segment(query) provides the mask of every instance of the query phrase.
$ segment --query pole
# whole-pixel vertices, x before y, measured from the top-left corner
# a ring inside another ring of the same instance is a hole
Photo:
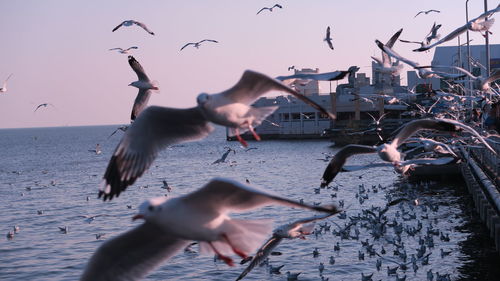
[[[485,39],[486,57],[486,66],[485,64],[486,70],[486,76],[484,77],[489,77],[490,73],[490,57],[489,38],[489,33],[487,30],[485,33]],[[487,0],[484,0],[484,5],[485,13],[487,10]]]
[[[467,49],[467,59],[466,57],[467,63],[467,71],[470,72],[471,72],[471,68],[470,59],[471,55],[470,50],[469,30],[468,26],[466,31]],[[468,4],[469,0],[466,0],[465,6],[466,10],[466,23],[467,25],[469,21],[468,16]],[[467,87],[469,90],[470,95],[472,95],[472,86],[470,82],[470,77],[468,77]]]

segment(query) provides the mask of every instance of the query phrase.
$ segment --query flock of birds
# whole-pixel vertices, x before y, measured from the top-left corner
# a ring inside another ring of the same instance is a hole
[[[394,245],[400,261],[386,259],[384,247],[378,253],[368,241],[362,241],[362,248],[371,256],[378,256],[376,267],[379,271],[383,261],[395,263],[396,267],[387,267],[388,275],[396,275],[398,281],[406,279],[397,275],[398,268],[404,270],[411,264],[414,270],[418,270],[418,261],[424,266],[431,253],[426,254],[426,249],[433,248],[433,236],[440,235],[442,240],[450,239],[445,234],[435,231],[430,224],[424,237],[418,241],[421,246],[408,263],[405,246],[401,241],[402,232],[414,237],[422,232],[422,223],[406,228],[394,219],[391,223],[385,214],[388,208],[408,199],[388,200],[387,208],[373,208],[365,210],[337,230],[331,231],[327,223],[314,230],[315,222],[337,215],[342,220],[343,201],[336,205],[311,205],[283,197],[250,185],[223,178],[215,178],[196,191],[176,198],[157,197],[140,204],[139,213],[132,218],[146,221],[135,228],[104,242],[89,260],[80,280],[137,280],[142,278],[168,258],[197,241],[202,252],[214,253],[216,258],[231,266],[235,263],[230,255],[235,255],[250,263],[237,280],[244,278],[255,266],[265,264],[275,248],[283,239],[303,238],[307,235],[321,235],[330,232],[345,239],[359,239],[359,227],[367,228],[375,239],[389,239],[386,234],[388,227],[393,228],[395,234],[390,243]],[[256,129],[278,106],[256,107],[251,105],[261,96],[272,91],[281,91],[293,96],[334,120],[333,114],[288,85],[288,81],[303,80],[335,81],[353,75],[360,68],[352,67],[348,70],[317,74],[296,74],[274,78],[248,69],[235,85],[219,93],[200,93],[197,98],[197,107],[182,109],[147,105],[152,92],[159,91],[159,83],[150,79],[141,64],[130,54],[127,61],[139,79],[129,84],[139,90],[131,111],[131,125],[118,128],[110,137],[120,130],[124,133],[113,154],[106,169],[98,196],[106,201],[117,197],[136,181],[152,164],[160,151],[169,146],[183,142],[201,140],[214,131],[210,123],[226,126],[231,135],[236,137],[244,148],[249,145],[240,135],[248,131],[257,140],[261,140]],[[348,145],[324,159],[329,161],[321,180],[321,188],[336,188],[330,185],[338,173],[390,165],[403,174],[416,165],[441,165],[460,160],[451,147],[462,144],[471,138],[496,154],[485,139],[473,128],[459,121],[442,116],[434,116],[413,121],[402,126],[388,139],[381,139],[381,144],[374,146]],[[274,230],[270,239],[261,246],[262,241],[271,231],[269,221],[236,219],[229,216],[230,212],[240,212],[273,204],[305,209],[325,213],[288,223]],[[406,63],[418,71],[420,77],[457,78],[449,73],[429,70],[430,66],[422,66],[399,55],[392,49],[403,30],[399,30],[385,45],[377,39],[376,44],[382,51],[382,59],[376,59],[379,72],[397,75],[401,70],[399,62]],[[430,32],[415,51],[425,51],[454,38],[467,30],[486,33],[495,21],[490,17],[500,10],[500,5],[476,18],[439,40],[438,29],[442,26],[434,24]],[[490,84],[500,77],[498,72],[488,77],[476,77],[459,67],[452,67],[475,80],[481,93],[489,93],[491,99],[498,99],[498,94]],[[362,153],[377,153],[382,162],[360,167],[344,166],[348,157]],[[425,131],[456,134],[466,131],[471,137],[451,138],[446,143],[423,137],[412,138]],[[423,153],[413,159],[406,159],[406,155],[415,155],[414,151],[401,152],[401,147],[409,142],[422,144]],[[145,24],[134,20],[125,20],[111,31],[135,25],[154,35]],[[215,40],[205,39],[198,42],[190,42],[181,47],[180,51],[191,45],[197,49],[203,42],[219,43]],[[368,197],[368,191],[361,185],[357,194],[361,205]],[[329,26],[324,39],[330,49],[334,50]],[[415,218],[415,210],[401,210],[403,217]],[[127,49],[111,48],[125,55],[139,47],[133,46]],[[214,164],[224,162],[232,149],[228,149]],[[277,8],[282,9],[280,4],[258,10],[257,14]],[[299,274],[287,272],[287,280],[296,280]],[[372,116],[378,130],[383,116],[377,119]],[[322,275],[325,265],[321,264],[319,269],[322,280],[329,280]],[[6,92],[9,75],[0,91]],[[371,280],[371,275],[362,274],[361,280]],[[440,10],[420,11],[416,16]],[[99,144],[91,152],[101,154]],[[37,106],[35,110],[52,105],[45,103]],[[438,276],[437,280],[449,280],[449,276]],[[364,259],[364,252],[359,251],[359,259]],[[330,259],[331,266],[336,262],[333,255]],[[430,270],[428,280],[435,278]],[[441,249],[441,257],[449,254]],[[374,193],[381,187],[371,187]],[[320,255],[317,248],[312,256]],[[270,267],[271,272],[281,269]],[[416,201],[408,206],[419,205]]]

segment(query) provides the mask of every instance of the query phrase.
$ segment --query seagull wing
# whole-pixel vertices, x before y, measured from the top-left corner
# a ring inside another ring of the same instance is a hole
[[[47,104],[42,104],[38,105],[34,111],[35,113],[40,107],[44,106],[47,106]]]
[[[314,80],[317,81],[334,81],[343,79],[351,72],[347,71],[333,71],[335,72],[320,73],[316,74],[312,73],[303,73],[285,76],[280,76],[276,77],[277,80],[284,81],[292,79]]]
[[[333,114],[329,112],[321,106],[307,97],[297,92],[279,81],[261,73],[249,70],[244,72],[244,73],[238,83],[231,88],[219,94],[220,95],[234,102],[238,103],[251,104],[261,96],[270,91],[282,91],[291,94],[322,113],[327,115],[334,119]]]
[[[103,243],[97,250],[90,259],[79,281],[98,281],[117,280],[121,281],[142,279],[151,271],[186,246],[190,241],[179,239],[154,225],[147,222],[133,229]]]
[[[379,162],[375,163],[371,163],[366,165],[345,165],[343,166],[341,171],[344,172],[352,172],[366,169],[382,167],[392,167],[393,165],[392,163],[384,162]]]
[[[409,138],[417,132],[421,130],[435,130],[451,132],[456,132],[458,131],[456,122],[450,122],[455,120],[447,119],[419,119],[421,120],[416,120],[406,124],[401,129],[392,142],[395,143],[395,147],[397,147],[403,143]]]
[[[453,157],[442,157],[440,158],[424,158],[408,160],[399,163],[403,166],[410,165],[443,165],[448,164],[454,161],[456,159]]]
[[[422,42],[415,41],[411,41],[407,40],[399,39],[400,42],[407,43],[415,43],[421,45],[422,45]]]
[[[186,47],[190,45],[195,45],[195,43],[189,43],[185,44],[182,48],[181,46],[180,52],[181,51]]]
[[[419,52],[420,52],[428,50],[434,47],[443,43],[451,40],[457,37],[461,34],[465,32],[467,29],[467,24],[464,25],[456,29],[444,37],[430,45],[426,46],[423,46],[417,49],[416,49],[412,51]]]
[[[262,8],[258,11],[256,15],[257,15],[262,12],[262,11],[268,9],[266,10],[270,10],[271,9],[267,7],[263,7],[265,8]]]
[[[271,193],[255,187],[251,187],[232,180],[220,178],[215,178],[203,187],[196,191],[182,197],[183,202],[197,208],[211,212],[226,213],[232,211],[238,212],[273,204],[278,204],[293,207],[298,207],[318,211],[330,213],[337,212],[335,207],[326,208],[321,206],[313,206],[297,202]]]
[[[177,109],[155,106],[151,106],[144,110],[126,131],[111,158],[103,178],[104,180],[104,185],[99,192],[99,196],[106,200],[117,196],[129,186],[135,182],[153,162],[159,151],[163,149],[167,146],[182,142],[199,140],[207,136],[213,129],[206,120],[201,111],[198,107],[183,109]]]
[[[137,75],[139,80],[142,81],[150,81],[143,68],[139,62],[132,56],[128,56],[128,60],[129,64],[134,71]]]
[[[488,88],[490,83],[499,79],[500,79],[500,71],[496,71],[487,78],[482,81],[481,82],[479,87],[482,89]]]
[[[392,48],[399,37],[403,30],[402,28],[396,32],[387,42],[385,45],[390,48]],[[388,55],[384,52],[382,52],[382,58],[383,62],[385,62],[389,63],[390,61],[390,59]]]
[[[263,244],[258,250],[251,262],[245,269],[238,277],[236,281],[243,279],[255,266],[259,264],[269,256],[271,252],[283,239],[283,238],[273,236]]]
[[[440,68],[451,69],[461,72],[466,75],[474,79],[478,78],[468,71],[460,67],[456,66],[437,65],[432,65],[430,66],[420,66],[416,67],[417,69],[422,68],[432,68],[432,69],[436,68]]]
[[[390,48],[386,46],[378,40],[375,40],[376,43],[381,50],[389,55],[389,56],[401,61],[413,67],[419,66],[419,64],[404,57],[403,57]]]
[[[139,89],[139,91],[134,103],[131,114],[131,120],[135,120],[140,113],[146,108],[151,94],[152,92],[151,90]]]
[[[210,39],[204,39],[199,42],[197,43],[207,42],[211,42],[218,43],[218,41]]]
[[[284,8],[279,4],[275,4],[272,8],[278,7],[279,8]]]
[[[153,32],[147,28],[147,27],[144,23],[136,21],[134,21],[134,23],[142,28],[150,34],[153,35],[155,35],[154,32]]]
[[[336,176],[340,171],[344,165],[348,157],[357,154],[373,153],[377,152],[376,147],[371,146],[357,145],[351,144],[344,147],[337,152],[332,158],[332,159],[326,168],[323,174],[321,181],[321,187],[324,187],[331,183]]]
[[[126,49],[126,51],[128,51],[132,49],[138,49],[138,47],[136,46],[132,46]]]
[[[113,32],[120,28],[125,22],[125,21],[121,23],[112,30],[112,32]]]
[[[496,152],[485,140],[478,132],[469,126],[464,124],[464,123],[451,119],[436,119],[440,122],[446,122],[453,125],[461,128],[465,130],[473,135],[483,143],[492,153],[496,155],[497,154]]]

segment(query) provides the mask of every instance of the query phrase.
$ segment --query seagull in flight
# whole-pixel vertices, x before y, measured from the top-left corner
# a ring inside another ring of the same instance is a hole
[[[155,35],[154,32],[153,32],[147,28],[147,27],[144,23],[133,20],[126,20],[124,21],[113,29],[112,32],[114,32],[120,28],[120,27],[125,26],[131,26],[135,24],[135,25],[139,26],[145,30],[147,32],[152,35]]]
[[[326,31],[326,35],[324,39],[324,41],[326,41],[330,49],[334,50],[334,49],[331,36],[330,33],[330,26],[328,26]]]
[[[108,139],[110,138],[119,131],[125,132],[128,128],[128,126],[126,125],[122,126],[121,126],[114,130],[108,137]]]
[[[185,48],[190,45],[194,45],[192,46],[198,49],[201,45],[202,42],[210,42],[219,43],[218,41],[210,39],[203,39],[203,40],[196,42],[191,42],[184,45],[180,50],[181,51]]]
[[[438,10],[431,9],[426,11],[421,11],[416,14],[414,18],[415,18],[419,15],[421,14],[425,14],[426,15],[432,12],[440,13],[440,11]]]
[[[8,79],[4,80],[2,87],[0,89],[0,93],[3,93],[7,91],[7,82],[13,74],[12,72],[7,78]]]
[[[50,103],[43,103],[39,105],[38,105],[34,111],[35,113],[39,108],[43,107],[46,107],[50,105],[50,106],[55,107],[55,106]]]
[[[489,30],[492,26],[494,22],[494,19],[489,19],[492,15],[500,10],[500,3],[496,8],[485,12],[479,16],[471,20],[464,25],[459,27],[444,37],[432,44],[427,46],[424,46],[412,51],[419,52],[426,51],[436,46],[451,40],[457,37],[461,34],[467,31],[467,29],[478,32],[484,31],[489,33]]]
[[[316,221],[325,219],[335,214],[333,212],[328,214],[301,219],[291,223],[283,225],[274,230],[272,235],[257,251],[251,262],[243,272],[239,276],[236,281],[243,279],[255,266],[259,264],[267,258],[271,253],[274,248],[284,239],[292,239],[296,238],[305,239],[305,236],[311,234],[314,228]]]
[[[275,4],[274,6],[270,7],[264,7],[259,10],[256,15],[257,15],[263,11],[266,10],[270,10],[268,11],[272,12],[274,8],[278,8],[282,9],[283,7],[279,4]]]
[[[487,77],[475,76],[473,74],[462,68],[457,66],[456,66],[434,65],[430,66],[419,66],[419,68],[441,68],[452,69],[461,72],[464,76],[468,76],[469,77],[476,83],[478,88],[483,91],[489,91],[491,88],[491,83],[499,79],[500,79],[500,71],[494,71],[491,75]]]
[[[120,53],[123,54],[129,54],[131,49],[138,49],[138,47],[136,46],[132,46],[126,49],[118,48],[120,47],[109,49],[109,51],[116,50]]]
[[[279,205],[322,212],[329,214],[338,213],[337,207],[331,206],[313,206],[294,201],[271,193],[259,188],[248,186],[232,180],[221,178],[214,178],[203,187],[185,195],[175,198],[159,197],[148,200],[140,205],[138,214],[134,216],[132,220],[143,219],[144,223],[129,231],[105,242],[97,250],[90,259],[80,280],[84,281],[95,280],[137,280],[141,279],[164,261],[183,249],[193,241],[198,241],[202,252],[214,253],[229,266],[234,266],[233,260],[229,255],[235,254],[244,258],[258,247],[269,233],[271,224],[269,220],[257,219],[248,220],[230,217],[230,213],[246,211],[272,205]]]
[[[139,91],[133,105],[131,116],[131,120],[134,121],[141,112],[146,108],[152,91],[159,91],[158,82],[156,81],[151,81],[138,61],[132,56],[128,56],[128,60],[129,64],[138,77],[138,81],[135,81],[129,84],[129,86],[133,86],[139,89]]]
[[[320,112],[333,119],[333,114],[329,112],[313,101],[297,92],[279,81],[258,72],[247,70],[233,87],[220,93],[214,94],[201,93],[197,99],[198,106],[185,109],[179,109],[156,106],[151,106],[145,109],[131,125],[122,138],[111,158],[103,178],[103,185],[100,189],[99,196],[106,200],[118,195],[137,180],[152,163],[159,152],[167,146],[182,142],[201,140],[211,133],[213,129],[209,122],[228,127],[230,136],[235,136],[245,148],[249,145],[241,138],[240,133],[250,131],[256,140],[261,140],[253,128],[259,125],[265,118],[276,110],[279,106],[255,107],[251,106],[259,97],[271,91],[282,91],[295,96]]]

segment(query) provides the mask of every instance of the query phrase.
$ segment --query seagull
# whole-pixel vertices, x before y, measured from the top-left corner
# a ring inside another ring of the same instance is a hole
[[[270,7],[264,7],[259,10],[256,15],[257,15],[263,11],[265,10],[269,10],[271,13],[275,7],[276,9],[276,7],[282,9],[283,7],[279,4],[275,4],[274,6]]]
[[[427,35],[425,39],[426,45],[429,45],[431,41],[435,39],[435,40],[439,40],[440,36],[440,34],[437,34],[437,32],[442,25],[440,24],[436,25],[436,22],[434,22],[433,26],[432,26],[430,31],[428,35]]]
[[[430,45],[426,46],[413,50],[413,51],[418,52],[426,51],[434,47],[443,43],[451,40],[457,37],[469,29],[469,30],[479,32],[484,31],[488,32],[488,31],[494,23],[494,19],[489,19],[492,15],[500,10],[500,3],[496,8],[485,12],[476,18],[471,20],[464,25],[456,29],[441,39]]]
[[[457,159],[453,157],[442,157],[440,158],[424,158],[414,159],[402,161],[397,162],[396,167],[396,171],[402,174],[406,174],[407,171],[414,168],[416,166],[421,166],[432,165],[436,166],[450,164]],[[390,167],[394,165],[387,162],[377,162],[365,165],[346,165],[341,168],[341,172],[352,172],[371,168],[386,167]]]
[[[343,79],[348,75],[352,75],[360,69],[356,66],[351,66],[348,70],[344,71],[338,71],[322,73],[302,73],[284,76],[279,76],[275,79],[282,81],[288,85],[293,84],[294,81],[298,79],[303,80],[326,81],[335,81]]]
[[[128,56],[128,60],[129,64],[138,77],[138,81],[135,81],[129,84],[129,86],[133,86],[139,89],[138,94],[134,102],[131,115],[131,120],[134,121],[137,117],[147,106],[148,101],[150,97],[152,90],[159,91],[158,82],[156,81],[151,81],[146,74],[143,68],[137,60],[132,56]]]
[[[326,32],[326,38],[325,36],[324,41],[326,41],[330,49],[334,50],[333,44],[332,43],[332,39],[330,33],[330,26],[328,26]]]
[[[230,152],[233,152],[235,155],[236,151],[235,150],[228,147],[225,148],[227,149],[226,152],[220,157],[222,158],[218,159],[211,164],[216,164],[220,163],[225,162],[226,159]]]
[[[295,70],[295,65],[290,66],[288,67],[288,71],[293,70]]]
[[[102,152],[99,142],[98,144],[97,142],[96,147],[97,148],[93,149],[87,151],[92,152],[96,154],[97,155],[101,154]]]
[[[114,130],[113,133],[110,134],[110,136],[108,136],[108,140],[110,138],[119,131],[126,132],[126,131],[128,128],[128,126],[126,125],[122,126],[121,126]]]
[[[113,29],[112,32],[116,31],[118,29],[122,26],[131,26],[135,24],[135,25],[139,26],[145,30],[147,32],[152,35],[155,35],[154,32],[150,31],[144,23],[133,20],[126,20],[124,21]]]
[[[477,85],[478,88],[483,91],[489,91],[491,88],[491,83],[499,79],[500,79],[500,71],[496,70],[489,76],[485,78],[480,76],[474,76],[473,74],[462,68],[457,66],[456,66],[434,65],[430,66],[418,66],[417,68],[421,69],[426,68],[441,68],[452,69],[460,72],[463,73],[463,76],[467,76],[474,80]]]
[[[3,93],[7,91],[7,82],[13,74],[12,72],[7,78],[8,79],[4,80],[2,87],[0,89],[0,93]]]
[[[102,217],[109,216],[111,215],[103,214],[99,214],[101,215],[88,216],[90,215],[79,215],[78,217],[84,218],[86,222],[90,224],[91,223],[98,217]]]
[[[163,179],[163,186],[160,188],[165,189],[169,192],[173,191],[172,190],[172,188],[165,179],[164,181]]]
[[[265,242],[260,248],[252,259],[251,263],[247,267],[239,276],[236,280],[240,280],[244,278],[255,266],[259,264],[268,257],[274,248],[285,238],[289,239],[298,238],[305,239],[305,235],[309,235],[314,228],[314,223],[319,220],[327,218],[335,214],[336,213],[331,213],[320,216],[316,216],[304,219],[301,219],[291,223],[283,225],[274,230],[272,237]]]
[[[126,49],[124,49],[117,47],[119,48],[115,48],[109,49],[109,51],[116,50],[120,53],[123,54],[129,54],[131,49],[138,49],[138,47],[136,46],[132,46]]]
[[[390,74],[394,76],[396,76],[400,74],[403,69],[403,65],[402,65],[398,63],[394,66],[391,62],[391,60],[389,55],[382,51],[382,59],[377,58],[372,56],[371,58],[377,62],[377,66],[376,69],[378,72]],[[392,48],[395,43],[399,37],[403,30],[402,28],[396,32],[388,41],[385,45],[391,48]]]
[[[355,145],[348,145],[339,150],[334,156],[324,171],[321,183],[321,187],[327,186],[341,170],[348,157],[357,154],[373,153],[377,152],[380,158],[384,161],[392,163],[396,166],[401,162],[401,154],[397,149],[400,145],[417,132],[421,130],[436,130],[450,132],[457,132],[462,129],[474,135],[491,151],[496,154],[495,150],[472,128],[458,121],[450,119],[437,119],[425,119],[415,120],[404,125],[396,130],[397,134],[391,142],[377,146]]]
[[[308,205],[275,195],[261,189],[244,185],[232,180],[220,178],[214,178],[202,188],[180,197],[174,198],[159,197],[148,200],[140,205],[139,212],[133,219],[144,219],[145,223],[115,238],[107,240],[94,254],[89,261],[80,280],[105,280],[109,278],[116,280],[136,280],[141,278],[171,256],[184,248],[192,241],[198,241],[202,252],[213,252],[229,266],[233,266],[233,261],[228,255],[234,253],[243,258],[257,248],[269,231],[270,224],[268,220],[252,220],[234,219],[229,216],[229,212],[240,212],[274,204],[308,209],[328,213],[334,213],[338,210],[331,206],[325,207]]]
[[[194,45],[192,46],[198,49],[200,46],[202,42],[210,42],[219,43],[218,41],[209,39],[205,39],[197,42],[192,43],[194,42],[192,42],[188,43],[183,46],[180,50],[181,51],[185,48],[190,45]]]
[[[440,11],[438,10],[430,9],[432,10],[422,11],[418,12],[415,16],[414,18],[415,18],[419,15],[423,13],[426,15],[432,12],[440,13]]]
[[[39,108],[44,107],[46,107],[50,105],[50,106],[54,107],[55,106],[50,103],[44,103],[39,105],[38,105],[34,111],[35,113]]]
[[[236,136],[244,147],[249,146],[238,134],[249,130],[257,140],[261,139],[254,130],[267,116],[276,110],[278,106],[260,107],[254,107],[250,105],[262,95],[270,91],[284,91],[295,96],[329,117],[333,119],[333,115],[313,101],[281,83],[281,82],[258,72],[247,70],[235,86],[225,91],[215,94],[201,93],[197,99],[198,106],[186,109],[178,109],[155,106],[150,106],[142,112],[125,133],[117,147],[109,163],[104,176],[104,183],[99,192],[99,196],[106,200],[117,196],[143,174],[155,159],[158,152],[166,147],[181,142],[194,141],[204,138],[214,130],[208,121],[228,127],[231,136]]]

